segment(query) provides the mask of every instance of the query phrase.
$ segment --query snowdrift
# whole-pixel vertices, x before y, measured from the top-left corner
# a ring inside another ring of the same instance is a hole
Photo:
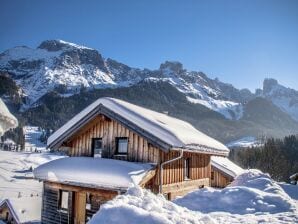
[[[127,195],[121,195],[117,197],[113,200],[108,202],[102,206],[100,211],[94,215],[89,224],[108,223],[135,224],[139,223],[146,224],[160,224],[183,223],[214,223],[208,215],[204,215],[198,212],[191,211],[185,208],[179,206],[167,200],[161,195],[155,195],[147,190],[143,190],[139,187],[135,187],[128,190]]]
[[[127,223],[131,224],[144,223],[178,223],[260,223],[298,223],[298,210],[294,200],[288,196],[282,188],[266,174],[256,170],[249,170],[238,176],[232,184],[226,188],[221,190],[210,188],[202,189],[194,191],[183,197],[179,198],[172,202],[166,200],[162,195],[155,195],[146,190],[143,190],[137,187],[131,189],[124,195],[120,195],[113,200],[103,205],[98,213],[95,214],[89,224],[104,223]]]
[[[268,174],[265,174],[257,170],[249,170],[238,176],[236,178],[229,186],[223,189],[219,190],[212,188],[207,188],[195,191],[185,196],[174,201],[178,205],[186,207],[192,210],[199,211],[206,213],[220,211],[236,214],[265,213],[264,212],[270,213],[291,212],[297,209],[294,202],[275,181],[272,180]]]

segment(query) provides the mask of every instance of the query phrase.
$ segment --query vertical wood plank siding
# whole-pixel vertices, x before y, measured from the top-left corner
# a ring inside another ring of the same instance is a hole
[[[228,184],[232,182],[232,177],[227,177],[229,176],[225,175],[220,171],[217,168],[213,167],[212,166],[213,178],[211,180],[211,186],[214,187],[223,188],[227,186]]]
[[[42,207],[42,218],[41,223],[48,224],[54,224],[59,223],[64,224],[73,223],[73,195],[70,191],[68,203],[69,202],[70,213],[66,213],[58,211],[58,205],[59,189],[56,189],[52,188],[46,184],[44,184],[43,194]]]
[[[71,148],[69,152],[70,156],[91,156],[91,145],[92,138],[102,138],[103,151],[102,156],[106,158],[120,159],[135,162],[148,162],[155,163],[158,165],[162,162],[169,160],[180,155],[178,151],[171,151],[167,153],[152,145],[145,139],[134,132],[126,128],[121,124],[102,115],[100,115],[93,120],[79,131],[70,139],[66,145]],[[189,158],[190,160],[190,179],[194,180],[206,178],[210,178],[211,174],[210,155],[196,153],[184,152],[184,158],[175,162],[164,166],[163,184],[170,184],[184,181],[184,159]],[[128,152],[127,156],[116,156],[116,144],[115,137],[128,137]],[[159,169],[156,176],[152,180],[150,184],[156,188],[159,183]]]

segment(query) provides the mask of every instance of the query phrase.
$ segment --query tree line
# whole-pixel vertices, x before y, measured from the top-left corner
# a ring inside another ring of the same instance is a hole
[[[298,172],[298,135],[291,135],[280,139],[269,138],[262,145],[245,148],[236,148],[232,149],[230,155],[230,159],[242,167],[246,169],[253,168],[259,169],[263,172],[270,174],[272,178],[278,181],[284,181],[289,182],[289,177],[293,174]]]

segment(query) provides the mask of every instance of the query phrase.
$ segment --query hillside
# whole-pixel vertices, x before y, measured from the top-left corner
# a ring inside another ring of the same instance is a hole
[[[0,95],[13,113],[17,116],[21,124],[27,124],[39,126],[47,130],[52,130],[56,129],[89,104],[100,97],[107,96],[118,98],[162,112],[166,111],[171,115],[190,122],[196,127],[207,134],[227,143],[248,136],[256,137],[265,135],[279,137],[291,134],[298,134],[298,110],[297,103],[298,95],[297,91],[282,86],[275,80],[269,79],[264,81],[263,88],[253,93],[246,89],[237,89],[230,84],[224,83],[216,79],[211,79],[204,73],[185,69],[181,63],[167,61],[161,64],[159,68],[155,70],[133,68],[112,59],[106,59],[96,50],[59,40],[49,40],[43,42],[35,49],[23,46],[10,49],[0,54]]]

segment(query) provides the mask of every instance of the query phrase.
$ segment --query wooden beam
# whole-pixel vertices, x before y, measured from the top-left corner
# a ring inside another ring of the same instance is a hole
[[[143,189],[145,187],[146,183],[148,183],[156,174],[157,170],[156,168],[151,170],[143,177],[143,178],[139,184],[139,187],[140,185]]]
[[[168,185],[163,185],[163,193],[176,192],[176,191],[187,190],[193,190],[199,188],[203,186],[210,186],[209,179],[210,178],[202,178],[204,179],[193,180],[189,180],[178,183],[166,184]]]

